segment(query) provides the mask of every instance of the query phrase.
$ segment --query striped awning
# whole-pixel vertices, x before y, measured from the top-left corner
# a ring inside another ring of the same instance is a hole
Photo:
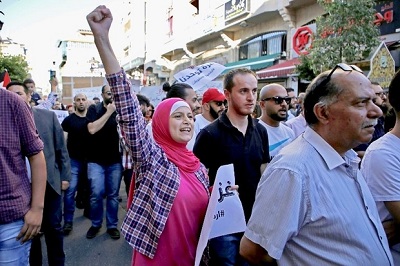
[[[260,80],[261,79],[282,78],[286,78],[294,72],[296,65],[300,64],[299,58],[294,58],[278,64],[277,64],[261,70],[257,71],[256,73]]]

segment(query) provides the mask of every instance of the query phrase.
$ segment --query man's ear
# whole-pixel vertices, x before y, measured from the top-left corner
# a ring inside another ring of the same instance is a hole
[[[329,120],[329,111],[326,105],[324,105],[319,103],[315,105],[313,109],[315,115],[319,121],[320,122],[323,124],[327,124]]]
[[[209,111],[210,109],[211,108],[209,103],[206,103],[202,105],[203,110]]]

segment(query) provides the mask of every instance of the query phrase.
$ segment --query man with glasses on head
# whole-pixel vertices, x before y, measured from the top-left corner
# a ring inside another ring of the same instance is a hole
[[[120,239],[120,233],[117,228],[118,222],[118,209],[119,203],[118,199],[122,173],[122,169],[121,156],[119,150],[119,135],[117,131],[116,108],[113,102],[113,97],[109,85],[104,85],[101,90],[103,101],[95,105],[91,105],[88,110],[86,116],[88,123],[87,127],[90,134],[88,139],[89,143],[87,158],[88,162],[87,168],[88,172],[88,178],[91,192],[90,197],[90,213],[92,225],[85,236],[89,239],[94,238],[100,230],[103,220],[103,199],[106,198],[106,219],[107,233],[114,239]]]
[[[262,113],[261,117],[259,118],[260,122],[268,131],[269,151],[271,159],[285,146],[289,144],[295,137],[294,131],[281,122],[286,120],[288,113],[288,109],[291,99],[288,95],[285,88],[278,84],[270,84],[263,87],[260,92],[259,96]]]
[[[377,120],[383,113],[373,102],[375,95],[370,82],[356,67],[339,63],[332,71],[319,74],[307,88],[304,104],[305,117],[309,126],[302,135],[281,150],[268,166],[259,183],[252,214],[241,242],[240,254],[256,265],[278,264],[283,265],[393,265],[392,258],[374,200],[362,175],[358,168],[359,158],[352,149],[361,143],[369,142],[372,137]]]
[[[385,116],[388,110],[386,93],[382,88],[379,83],[375,82],[370,82],[372,83],[372,87],[376,95],[373,101],[382,111],[383,115],[379,117],[378,122],[375,126],[375,130],[372,138],[370,142],[361,144],[358,146],[354,148],[360,158],[362,159],[366,150],[370,144],[381,137],[385,134],[385,130],[384,126]]]

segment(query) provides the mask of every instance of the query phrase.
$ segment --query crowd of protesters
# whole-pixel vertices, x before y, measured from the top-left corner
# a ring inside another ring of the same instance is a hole
[[[48,97],[42,99],[35,89],[33,79],[12,82],[0,91],[0,124],[1,128],[0,171],[1,188],[0,213],[0,265],[42,265],[41,235],[45,238],[49,265],[64,265],[66,260],[73,261],[73,256],[65,258],[63,239],[74,232],[74,215],[76,207],[85,209],[84,214],[92,223],[86,234],[87,239],[95,239],[105,223],[106,232],[114,240],[120,239],[120,232],[132,248],[132,265],[194,265],[200,234],[218,169],[224,165],[233,164],[236,185],[229,188],[238,192],[247,226],[245,231],[211,238],[202,256],[201,265],[400,265],[400,71],[395,74],[388,90],[370,81],[357,66],[340,63],[330,70],[319,74],[303,93],[296,95],[293,89],[270,83],[258,91],[258,80],[254,72],[245,68],[233,69],[224,75],[223,91],[209,87],[202,96],[186,83],[163,84],[167,97],[156,106],[144,95],[131,93],[129,80],[114,54],[109,37],[113,14],[106,6],[99,6],[86,16],[105,70],[107,82],[101,89],[101,99],[88,99],[84,92],[74,96],[73,104],[64,106],[57,95],[57,78],[50,79],[52,90]],[[118,227],[119,193],[122,179],[125,184],[129,208],[120,228]],[[52,110],[66,110],[69,114],[60,124]]]

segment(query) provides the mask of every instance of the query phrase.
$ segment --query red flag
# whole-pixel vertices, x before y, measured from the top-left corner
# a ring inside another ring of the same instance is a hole
[[[11,79],[10,78],[7,70],[4,71],[4,72],[0,74],[0,86],[5,88],[11,81]]]

